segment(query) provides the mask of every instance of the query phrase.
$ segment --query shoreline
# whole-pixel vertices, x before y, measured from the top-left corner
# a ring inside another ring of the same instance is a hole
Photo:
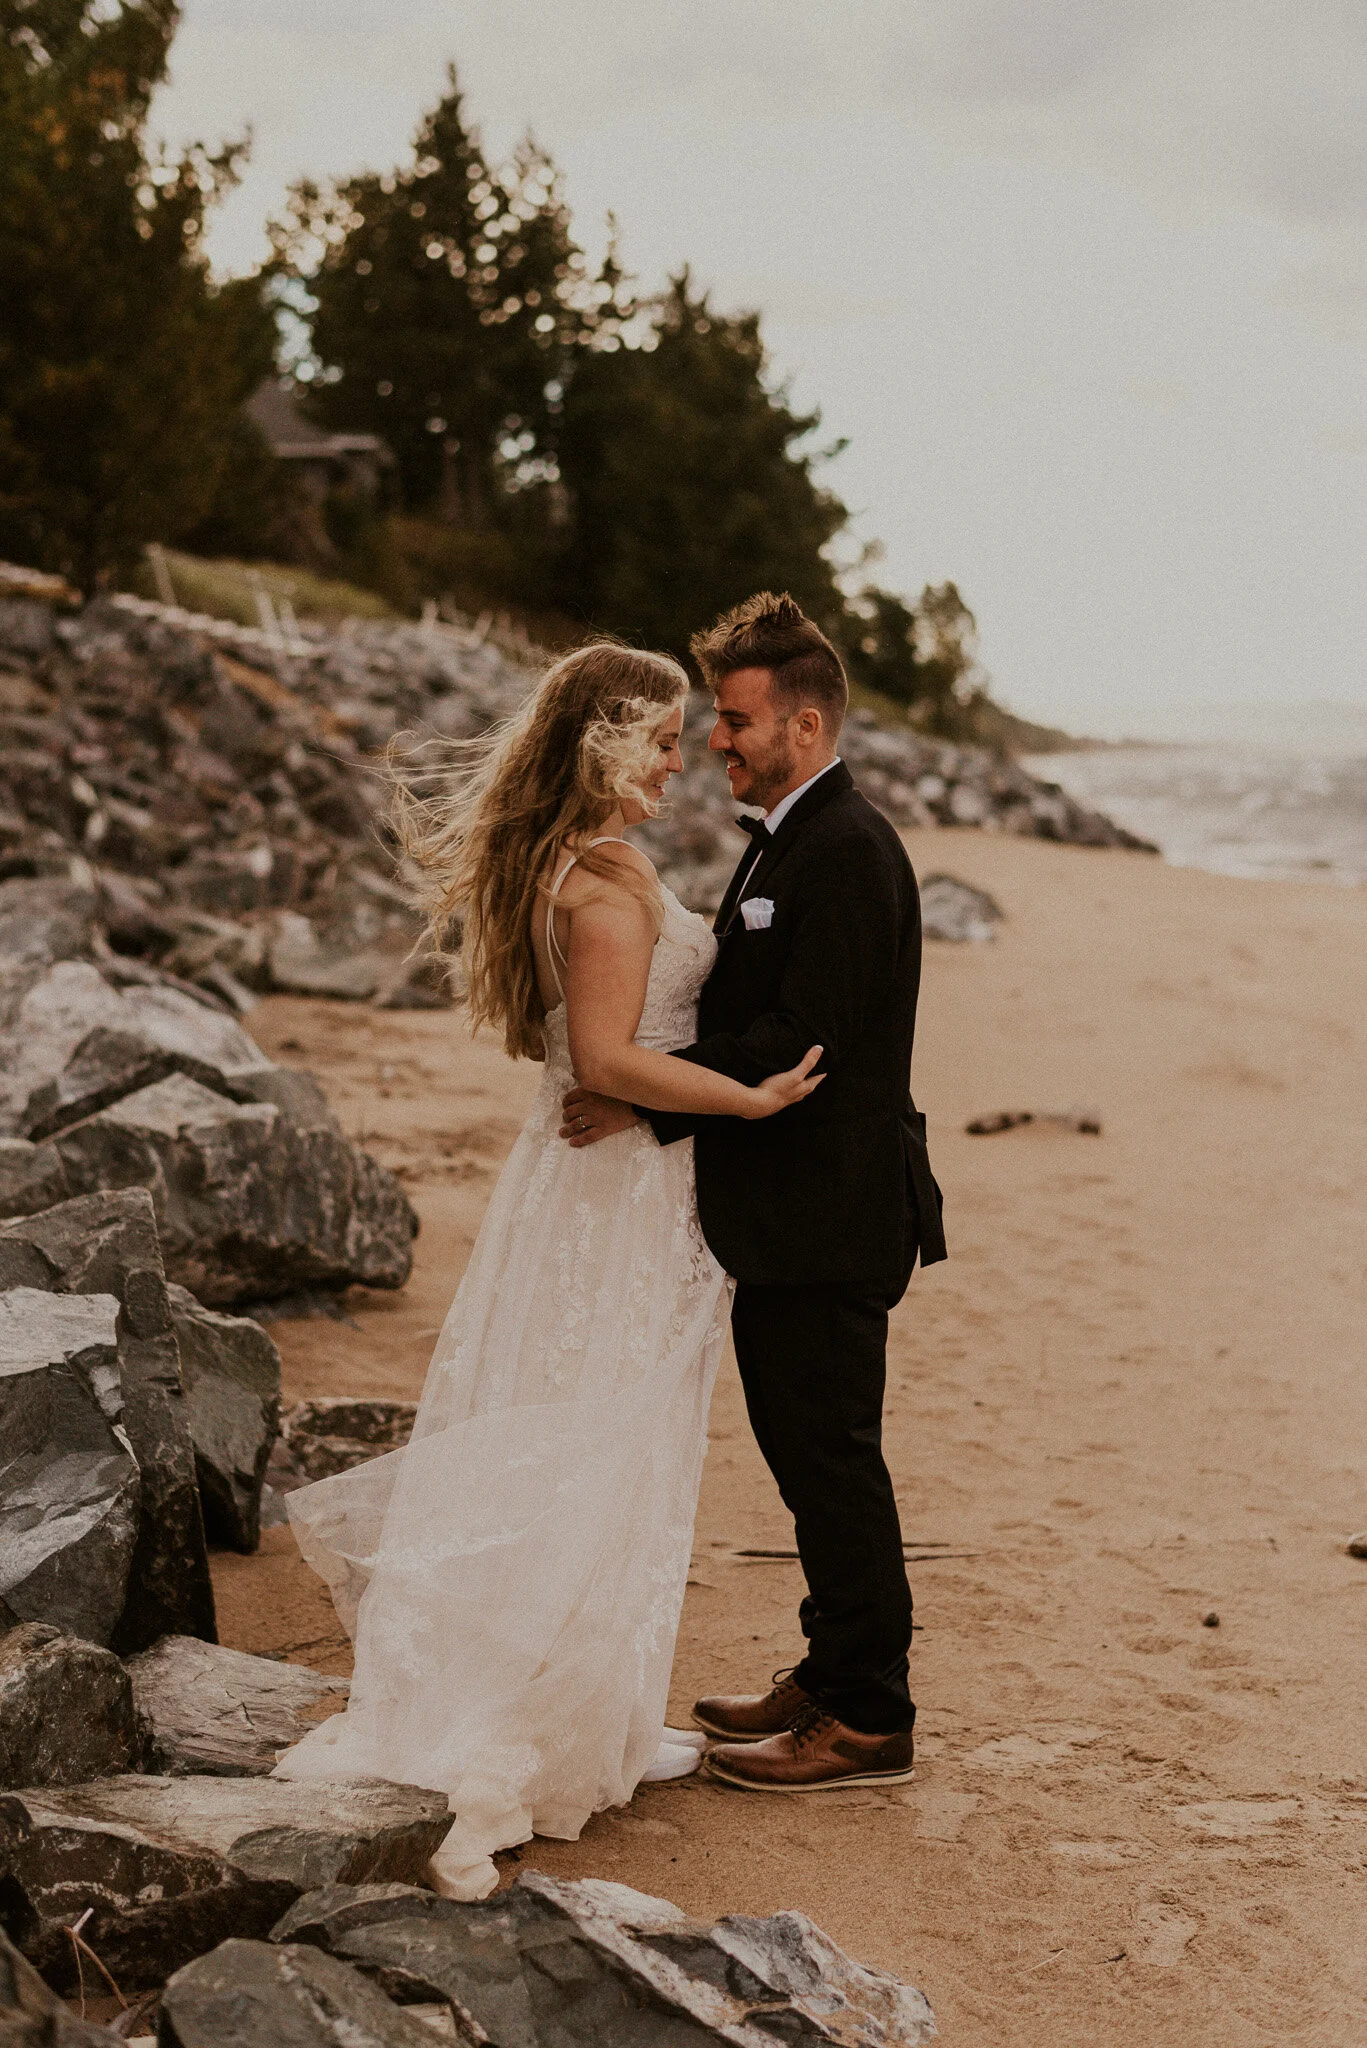
[[[1367,1375],[1362,1371],[1367,898],[1317,883],[1233,879],[1136,855],[981,833],[906,835],[918,871],[946,868],[997,898],[1007,916],[994,943],[927,946],[914,1084],[946,1195],[951,1260],[915,1280],[893,1319],[886,1436],[907,1538],[970,1555],[914,1565],[918,1776],[905,1791],[856,1790],[793,1803],[692,1780],[646,1789],[572,1843],[535,1842],[503,1865],[613,1878],[707,1915],[800,1907],[853,1955],[920,1984],[953,2048],[1186,2046],[1203,2021],[1224,2048],[1250,2048],[1285,2030],[1316,2048],[1343,2048],[1367,1989],[1356,1899],[1367,1857],[1361,1702],[1367,1689],[1367,1568],[1342,1547],[1367,1520]],[[270,1054],[317,1068],[347,1129],[400,1171],[424,1221],[413,1279],[401,1296],[349,1295],[348,1322],[275,1322],[290,1400],[328,1392],[412,1397],[536,1077],[450,1015],[268,997],[247,1021]],[[736,1555],[791,1544],[791,1527],[752,1444],[729,1362],[718,1386],[670,1710],[679,1720],[700,1691],[758,1686],[796,1654],[797,1564]],[[214,1557],[224,1641],[340,1671],[350,1659],[326,1596],[277,1528],[258,1557]],[[969,1138],[962,1125],[984,1111],[1099,1108],[1099,1138],[1039,1127]]]

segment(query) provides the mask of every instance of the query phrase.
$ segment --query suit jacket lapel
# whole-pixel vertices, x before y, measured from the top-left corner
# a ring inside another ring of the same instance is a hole
[[[768,883],[787,854],[798,841],[807,822],[836,797],[853,788],[853,778],[843,762],[837,762],[804,795],[783,820],[776,834],[764,836],[768,839],[755,863],[753,850],[749,849],[728,890],[713,929],[722,943],[736,927],[741,887],[748,896],[760,893],[761,885]]]
[[[748,876],[765,850],[766,833],[761,832],[747,838],[747,843],[722,899],[714,920],[713,931],[719,937],[725,933],[734,917],[742,889]]]

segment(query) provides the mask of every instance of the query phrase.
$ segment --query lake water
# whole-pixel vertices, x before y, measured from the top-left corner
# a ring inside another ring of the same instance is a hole
[[[1302,756],[1281,750],[1194,745],[1167,747],[1119,747],[1031,759],[1024,765],[1158,845],[1169,862],[1242,877],[1328,880],[1352,885],[1367,882],[1367,755],[1330,753]]]

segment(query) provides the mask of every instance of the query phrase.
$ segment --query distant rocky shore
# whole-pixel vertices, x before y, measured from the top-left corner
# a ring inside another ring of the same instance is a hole
[[[513,711],[536,678],[531,656],[449,623],[359,621],[264,631],[123,595],[64,605],[59,582],[10,568],[0,579],[0,879],[60,877],[93,889],[109,948],[212,993],[238,1011],[269,988],[414,1006],[445,1001],[439,975],[404,964],[416,923],[384,824],[389,797],[382,750],[398,735],[469,738]],[[1143,842],[999,753],[922,739],[855,711],[841,745],[859,786],[897,824],[999,830],[1093,846],[1145,847]],[[685,739],[691,765],[673,789],[669,812],[640,835],[669,883],[691,907],[714,908],[743,843],[724,780],[706,754],[707,703],[694,695]]]

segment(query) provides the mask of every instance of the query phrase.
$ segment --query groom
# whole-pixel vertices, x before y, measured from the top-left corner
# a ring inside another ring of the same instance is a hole
[[[718,714],[709,745],[723,757],[733,797],[765,815],[740,821],[752,836],[714,921],[720,950],[700,1000],[698,1041],[678,1055],[749,1084],[795,1065],[817,1043],[826,1079],[809,1099],[764,1122],[644,1112],[662,1145],[693,1135],[700,1225],[715,1256],[737,1282],[731,1324],[751,1425],[794,1521],[808,1592],[799,1612],[808,1654],[767,1693],[700,1700],[694,1718],[720,1744],[708,1753],[712,1773],[746,1789],[797,1791],[828,1785],[900,1782],[912,1774],[914,1708],[907,1689],[912,1610],[896,1502],[880,1446],[888,1312],[905,1291],[918,1254],[923,1265],[945,1256],[938,1194],[926,1154],[925,1125],[907,1092],[922,948],[918,897],[912,869],[895,829],[858,792],[835,750],[849,692],[836,649],[790,597],[764,593],[735,608],[692,645]],[[569,1143],[590,1144],[628,1127],[637,1112],[578,1088],[564,1099]]]

